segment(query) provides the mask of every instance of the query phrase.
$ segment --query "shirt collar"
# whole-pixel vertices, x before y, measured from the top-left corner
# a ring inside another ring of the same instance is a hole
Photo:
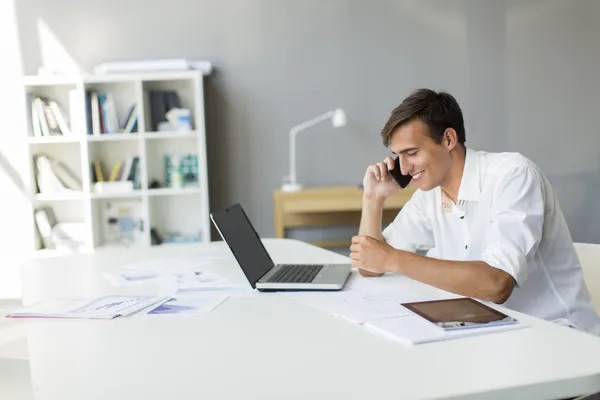
[[[480,197],[480,177],[479,156],[476,151],[466,148],[466,157],[461,182],[457,198],[458,200],[473,201],[478,201]]]

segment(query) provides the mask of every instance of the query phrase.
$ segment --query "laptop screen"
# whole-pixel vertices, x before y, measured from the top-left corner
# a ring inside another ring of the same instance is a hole
[[[273,262],[263,245],[258,235],[240,204],[238,203],[222,211],[216,212],[211,214],[212,219],[220,234],[231,250],[236,259],[253,288],[258,280],[274,266]]]

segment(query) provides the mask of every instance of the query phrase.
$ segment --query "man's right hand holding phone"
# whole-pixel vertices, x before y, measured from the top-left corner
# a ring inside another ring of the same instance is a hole
[[[390,171],[394,170],[395,160],[389,156],[382,162],[372,165],[367,168],[363,181],[364,196],[367,198],[382,201],[391,196],[402,188],[400,186],[392,176]]]

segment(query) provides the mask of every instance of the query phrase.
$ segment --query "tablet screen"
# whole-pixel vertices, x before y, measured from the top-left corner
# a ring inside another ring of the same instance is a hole
[[[452,299],[409,303],[401,304],[406,308],[418,315],[433,323],[439,327],[447,330],[491,326],[514,323],[518,321],[502,313],[471,298]]]

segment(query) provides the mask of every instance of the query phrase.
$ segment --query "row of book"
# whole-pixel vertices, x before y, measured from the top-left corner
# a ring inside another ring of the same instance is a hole
[[[90,135],[96,135],[118,133],[130,133],[137,132],[138,128],[138,105],[134,104],[130,106],[124,118],[120,121],[113,95],[110,93],[91,91],[86,91],[86,115],[87,133]]]
[[[92,179],[92,183],[105,182],[124,182],[128,181],[133,183],[133,189],[141,189],[140,162],[140,158],[137,156],[132,156],[124,160],[116,162],[109,171],[105,167],[104,163],[100,160],[94,160],[91,165]]]
[[[45,194],[54,193],[63,193],[71,191],[82,191],[82,182],[63,162],[56,160],[44,154],[34,154],[35,179],[37,186],[37,192]]]
[[[88,135],[96,135],[118,133],[131,133],[138,132],[138,121],[139,109],[138,104],[132,104],[124,115],[119,116],[113,93],[98,91],[85,91],[85,104],[86,110],[85,117],[81,115],[83,110],[78,109],[78,94],[77,90],[70,90],[69,95],[69,113],[65,112],[58,102],[54,99],[39,95],[28,93],[27,104],[30,117],[30,131],[33,136],[71,135],[76,133],[74,127],[80,126],[84,118]],[[174,91],[149,90],[148,95],[149,100],[150,128],[154,131],[163,131],[192,130],[191,125],[182,127],[180,123],[174,123],[177,119],[175,115],[170,118],[168,116],[175,111],[186,112],[185,118],[189,118],[189,110],[182,108],[178,93]]]
[[[27,96],[28,115],[30,116],[29,124],[30,131],[34,137],[64,135],[71,135],[72,131],[68,115],[63,110],[57,101],[48,97],[32,95],[30,92]],[[71,91],[70,96],[75,95],[75,91]]]

